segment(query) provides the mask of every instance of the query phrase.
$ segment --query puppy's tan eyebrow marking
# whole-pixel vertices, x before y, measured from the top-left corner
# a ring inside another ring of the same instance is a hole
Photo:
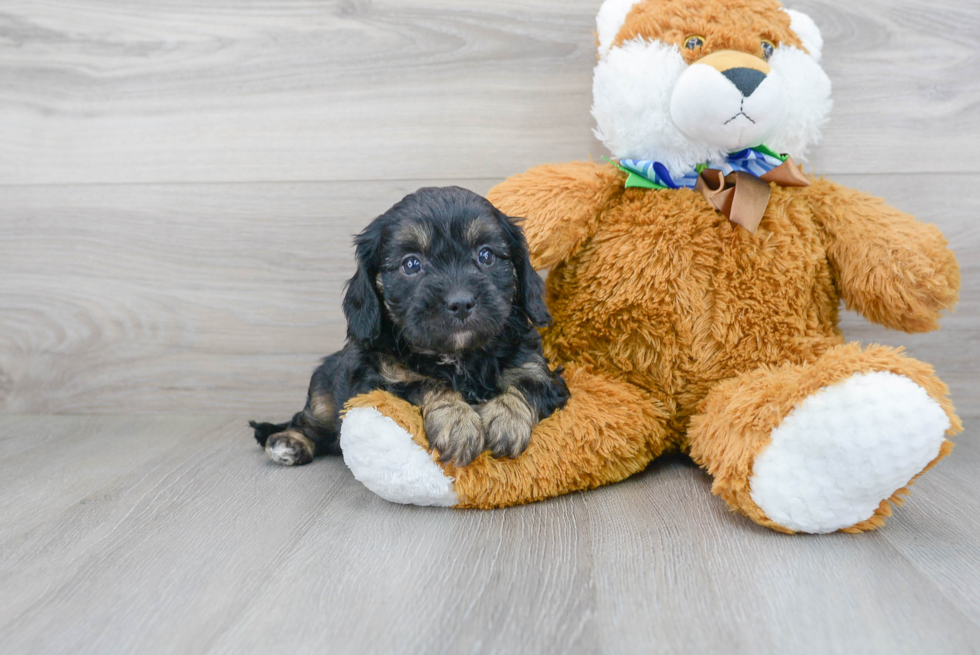
[[[403,225],[399,230],[395,237],[396,241],[402,246],[409,250],[416,250],[420,252],[425,252],[429,250],[432,240],[432,233],[430,225],[419,223],[414,221],[410,221]]]
[[[495,222],[485,217],[481,217],[473,220],[466,226],[465,237],[467,243],[471,246],[475,246],[491,240],[499,240],[499,234]]]

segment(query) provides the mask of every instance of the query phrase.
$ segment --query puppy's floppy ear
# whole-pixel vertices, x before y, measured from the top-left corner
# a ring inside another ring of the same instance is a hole
[[[518,224],[522,219],[509,217],[498,211],[498,218],[506,234],[510,251],[511,262],[515,269],[517,278],[517,303],[524,311],[533,325],[539,327],[551,325],[552,318],[546,306],[544,298],[544,282],[531,266],[526,239]]]
[[[348,281],[343,306],[344,313],[348,324],[348,337],[355,342],[369,343],[380,335],[381,325],[381,303],[374,282],[380,269],[381,248],[384,229],[383,221],[377,218],[355,238],[357,267],[355,275]]]

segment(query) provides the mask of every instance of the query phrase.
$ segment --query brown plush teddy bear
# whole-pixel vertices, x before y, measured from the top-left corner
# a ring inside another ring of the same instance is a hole
[[[802,160],[830,110],[830,83],[819,65],[822,40],[812,20],[771,0],[606,0],[597,16],[599,53],[593,89],[597,134],[617,159],[608,163],[578,162],[534,168],[501,184],[488,196],[504,213],[527,217],[524,226],[535,267],[551,269],[546,288],[555,326],[543,332],[546,356],[563,366],[572,397],[565,409],[538,425],[526,453],[515,459],[480,458],[464,469],[438,463],[427,448],[418,409],[380,392],[353,400],[342,427],[343,456],[357,478],[389,501],[487,508],[523,503],[622,480],[666,452],[683,450],[714,477],[713,492],[757,523],[785,532],[863,531],[879,527],[913,479],[952,450],[947,437],[962,429],[945,387],[930,367],[893,348],[846,343],[837,326],[840,300],[876,323],[913,333],[937,329],[940,312],[956,303],[960,278],[956,261],[940,231],[855,190],[803,175],[793,159]]]

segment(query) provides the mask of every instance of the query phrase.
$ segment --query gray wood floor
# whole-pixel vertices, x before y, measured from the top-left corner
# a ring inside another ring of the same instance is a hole
[[[280,468],[244,440],[242,419],[214,417],[0,416],[0,544],[0,651],[7,653],[114,653],[377,652],[622,653],[627,652],[966,653],[980,645],[980,558],[976,479],[980,443],[964,439],[954,456],[917,485],[916,493],[885,530],[868,535],[782,536],[730,514],[709,491],[710,480],[689,462],[670,459],[621,484],[525,507],[488,512],[406,507],[385,503],[355,481],[340,460],[321,460],[300,469]]]
[[[594,0],[467,1],[181,0],[0,2],[0,653],[500,652],[667,653],[709,652],[980,653],[980,448],[980,223],[980,4],[958,2],[806,0],[787,4],[812,14],[827,38],[823,62],[835,85],[835,114],[807,168],[885,198],[945,230],[964,267],[962,302],[937,333],[912,336],[884,330],[847,313],[843,329],[854,339],[904,345],[948,381],[967,428],[952,456],[920,481],[907,505],[878,534],[786,538],[727,513],[702,472],[683,459],[666,460],[622,484],[534,505],[487,513],[393,506],[370,494],[334,459],[290,471],[270,464],[246,434],[245,417],[286,417],[298,408],[315,360],[342,344],[341,287],[352,271],[350,236],[402,195],[422,185],[456,183],[483,193],[502,178],[536,164],[606,154],[589,132]]]

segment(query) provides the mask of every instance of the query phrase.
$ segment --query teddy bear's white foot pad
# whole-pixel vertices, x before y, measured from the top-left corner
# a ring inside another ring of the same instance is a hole
[[[354,477],[375,493],[388,501],[403,504],[450,507],[458,503],[453,478],[448,477],[433,460],[431,455],[414,442],[411,435],[390,418],[373,408],[354,408],[348,411],[342,422],[340,442],[344,460]]]
[[[828,533],[857,524],[871,517],[882,501],[904,486],[939,454],[951,421],[938,403],[909,378],[889,372],[858,373],[844,381],[825,388],[801,401],[773,431],[771,444],[756,457],[750,482],[752,500],[777,524],[795,531],[811,533]]]

